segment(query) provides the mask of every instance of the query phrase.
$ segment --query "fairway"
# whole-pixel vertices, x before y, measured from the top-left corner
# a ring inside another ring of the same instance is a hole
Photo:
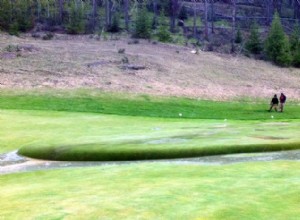
[[[257,111],[262,105],[222,103],[223,115],[215,118],[220,108],[219,103],[181,99],[158,100],[154,98],[142,107],[145,101],[140,98],[128,99],[128,109],[119,107],[124,104],[107,97],[88,98],[89,102],[71,97],[66,97],[71,106],[52,96],[47,100],[42,95],[32,99],[24,96],[4,96],[0,113],[0,130],[1,154],[17,151],[29,157],[49,160],[76,161],[118,161],[178,158],[250,152],[263,152],[300,149],[300,123],[297,105],[291,105],[288,113],[271,113],[264,111]],[[53,170],[34,171],[0,174],[0,207],[0,218],[9,219],[23,218],[30,219],[160,219],[271,219],[296,219],[299,215],[300,164],[298,160],[286,160],[263,162],[246,162],[227,165],[221,165],[194,163],[173,163],[158,161],[139,163],[111,163],[88,167],[58,167]],[[31,104],[20,105],[19,101],[13,106],[16,97],[21,101],[32,100]],[[174,103],[162,105],[158,110],[157,102]],[[205,104],[211,108],[200,109],[199,105]],[[259,112],[256,116],[253,112]]]
[[[72,113],[47,111],[1,110],[1,134],[2,152],[6,152],[19,149],[21,154],[35,158],[56,160],[87,161],[126,160],[158,159],[188,157],[232,153],[269,151],[299,148],[300,138],[300,120],[274,121],[254,121],[226,120],[170,119],[108,115],[89,113]]]
[[[297,220],[300,214],[299,204],[300,184],[300,162],[280,162],[246,163],[223,166],[179,165],[170,165],[161,163],[151,164],[114,165],[90,168],[81,168],[65,169],[14,174],[0,176],[0,192],[1,196],[0,203],[0,218],[9,219],[125,219],[247,219],[282,219]]]

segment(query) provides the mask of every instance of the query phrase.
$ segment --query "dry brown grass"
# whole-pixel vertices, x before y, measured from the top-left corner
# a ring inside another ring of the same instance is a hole
[[[142,41],[138,44],[128,44],[128,38],[115,41],[97,41],[86,36],[76,37],[60,36],[53,40],[49,41],[35,40],[29,37],[19,38],[0,34],[0,88],[7,89],[19,88],[23,89],[46,88],[71,89],[84,88],[96,89],[107,91],[137,93],[171,96],[182,96],[205,99],[224,100],[244,97],[257,98],[269,98],[275,93],[285,92],[289,99],[300,100],[300,70],[293,68],[280,68],[266,62],[246,58],[241,56],[236,57],[208,52],[201,52],[197,55],[191,53],[191,48],[162,44],[153,44],[147,41]],[[35,51],[22,51],[16,56],[2,52],[9,44],[14,45],[34,45]],[[130,64],[145,65],[145,70],[134,70],[122,69],[122,59],[125,55],[129,60]],[[117,53],[120,48],[125,48],[125,54]]]

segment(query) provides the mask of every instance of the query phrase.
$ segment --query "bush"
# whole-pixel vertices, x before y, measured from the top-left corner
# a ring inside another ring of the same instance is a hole
[[[134,44],[139,44],[139,40],[138,39],[134,39],[129,41],[128,42],[129,45]]]
[[[120,48],[118,51],[119,54],[124,54],[125,53],[125,49],[124,48]]]
[[[32,37],[36,39],[41,38],[41,35],[38,33],[32,33],[31,36]]]
[[[9,27],[9,34],[12,35],[19,36],[19,26],[17,22],[12,23]]]
[[[21,48],[17,45],[10,45],[12,44],[8,45],[9,46],[5,47],[5,51],[10,52],[20,52],[21,50]]]
[[[53,33],[47,33],[41,38],[44,40],[49,40],[53,39],[54,35]]]

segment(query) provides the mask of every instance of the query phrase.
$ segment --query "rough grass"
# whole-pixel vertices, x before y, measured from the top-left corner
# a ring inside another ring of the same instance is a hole
[[[299,204],[300,184],[300,162],[286,162],[247,163],[223,166],[175,165],[161,163],[153,164],[136,164],[117,166],[105,166],[90,168],[62,169],[53,171],[44,171],[4,175],[0,175],[0,192],[1,196],[0,203],[0,218],[9,219],[123,219],[218,219],[247,219],[252,220],[284,219],[297,220],[300,214]]]
[[[48,41],[35,40],[29,37],[18,38],[0,34],[0,72],[1,76],[0,83],[0,88],[42,89],[53,88],[57,89],[92,88],[104,91],[151,94],[157,95],[194,97],[203,99],[230,100],[243,97],[260,98],[270,98],[276,93],[285,92],[289,100],[299,100],[300,94],[300,78],[299,69],[289,68],[280,68],[266,62],[246,58],[241,55],[233,56],[201,51],[199,55],[191,54],[192,48],[163,44],[159,43],[154,45],[150,42],[141,40],[139,44],[128,44],[129,39],[123,39],[116,41],[97,41],[86,36],[58,36],[54,40]],[[20,56],[9,58],[11,55],[1,52],[9,45],[31,45],[35,48],[32,52],[22,51]],[[122,60],[125,55],[129,59],[129,64],[146,66],[146,70],[135,71],[122,68]],[[124,54],[117,53],[120,48],[126,49]]]

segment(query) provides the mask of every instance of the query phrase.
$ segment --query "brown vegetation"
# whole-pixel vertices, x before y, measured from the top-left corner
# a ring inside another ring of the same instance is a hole
[[[71,41],[67,35],[57,35],[53,41],[36,40],[30,37],[18,38],[6,35],[0,35],[0,89],[45,89],[49,88],[62,89],[72,89],[85,88],[106,91],[150,94],[168,96],[181,96],[205,99],[223,100],[247,97],[254,98],[270,98],[274,93],[285,92],[289,99],[300,100],[300,70],[293,68],[280,68],[266,62],[247,58],[243,56],[234,56],[201,51],[197,54],[191,53],[191,48],[158,43],[154,44],[147,41],[141,41],[136,44],[128,44],[128,39],[108,41],[98,41],[85,36],[73,36]],[[5,49],[10,45],[16,45],[20,48],[35,48],[31,50],[24,49],[17,52],[9,52]],[[138,70],[134,68],[124,68],[124,56],[128,62],[127,66],[133,66],[144,67]],[[120,48],[125,49],[123,54],[118,52]]]

